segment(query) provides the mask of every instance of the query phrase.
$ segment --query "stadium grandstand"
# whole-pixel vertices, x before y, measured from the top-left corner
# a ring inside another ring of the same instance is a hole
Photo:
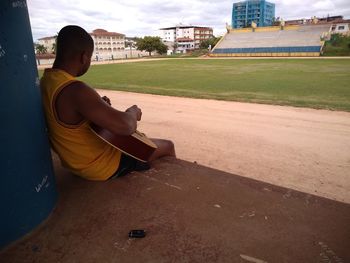
[[[213,49],[210,54],[210,56],[218,57],[225,56],[264,56],[268,57],[279,56],[320,56],[324,42],[324,38],[329,35],[331,25],[327,24],[321,24],[317,25],[294,25],[248,28],[236,29],[228,28],[226,33]]]

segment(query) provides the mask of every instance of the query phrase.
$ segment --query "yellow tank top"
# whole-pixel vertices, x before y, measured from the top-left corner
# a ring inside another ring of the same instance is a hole
[[[55,109],[55,100],[60,91],[68,85],[78,80],[63,70],[55,69],[46,69],[41,80],[41,90],[44,108],[50,137],[50,141],[54,151],[59,155],[63,166],[67,168],[77,175],[89,180],[106,180],[116,171],[119,165],[121,155],[120,151],[114,148],[99,138],[90,130],[88,121],[84,121],[77,125],[68,125],[61,122],[58,118]]]

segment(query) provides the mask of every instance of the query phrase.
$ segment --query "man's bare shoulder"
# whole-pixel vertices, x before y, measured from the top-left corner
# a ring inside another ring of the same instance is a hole
[[[92,88],[84,82],[78,80],[70,83],[64,88],[70,90],[70,92],[75,93],[77,93],[89,91],[94,89]]]
[[[65,92],[69,94],[70,97],[74,100],[84,100],[89,98],[92,99],[100,99],[100,97],[96,91],[91,87],[85,83],[81,81],[74,81],[65,87]]]
[[[66,124],[73,125],[81,123],[85,117],[82,113],[81,115],[81,110],[88,101],[93,101],[97,99],[93,89],[83,82],[79,81],[74,81],[65,86],[61,90],[57,95],[55,103],[56,111],[60,120]]]

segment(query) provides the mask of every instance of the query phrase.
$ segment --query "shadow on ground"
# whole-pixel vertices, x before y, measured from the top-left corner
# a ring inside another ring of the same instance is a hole
[[[56,164],[57,183],[60,195],[58,204],[49,219],[33,232],[0,253],[0,262],[258,262],[350,262],[350,205],[322,198],[230,174],[184,161],[170,158],[157,161],[151,170],[143,173],[136,172],[124,177],[104,182],[88,182],[72,175]],[[128,232],[132,229],[145,229],[148,235],[142,239],[128,239]]]

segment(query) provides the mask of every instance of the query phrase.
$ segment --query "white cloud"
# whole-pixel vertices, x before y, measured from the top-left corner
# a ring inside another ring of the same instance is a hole
[[[63,26],[70,24],[78,24],[90,32],[94,29],[99,28],[103,28],[109,31],[122,33],[128,36],[158,35],[158,28],[173,26],[179,23],[213,27],[215,36],[225,32],[225,23],[231,23],[232,4],[236,1],[226,0],[180,0],[176,1],[164,0],[98,0],[94,1],[78,0],[28,0],[28,4],[33,36],[34,40],[42,37],[55,35]],[[350,17],[350,5],[349,0],[320,0],[307,3],[303,0],[272,0],[276,5],[276,15],[285,19],[308,18],[313,16],[342,15],[348,18]]]
[[[335,4],[331,2],[333,1],[327,0],[325,1],[318,1],[313,4],[312,5],[313,8],[327,11],[329,10],[333,10],[335,6],[333,5]]]
[[[276,0],[271,2],[276,3],[276,17],[280,16],[285,19],[309,18],[314,16],[323,17],[329,16],[342,15],[346,18],[350,18],[350,2],[347,0],[320,0],[316,1],[294,0]]]

